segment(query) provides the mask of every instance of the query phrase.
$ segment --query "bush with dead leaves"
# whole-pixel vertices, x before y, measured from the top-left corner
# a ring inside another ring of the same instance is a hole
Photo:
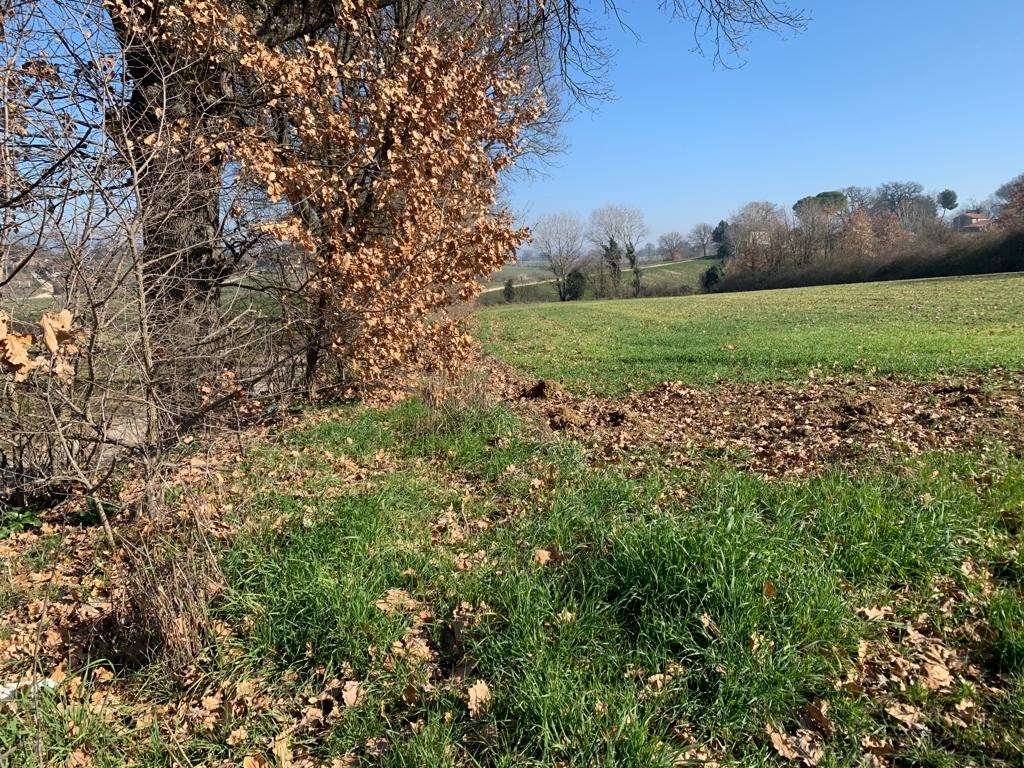
[[[351,0],[333,6],[306,35],[295,33],[284,10],[280,35],[267,34],[267,10],[210,0],[109,3],[82,17],[73,3],[24,2],[5,20],[0,55],[10,70],[0,89],[25,132],[5,139],[4,172],[13,185],[0,200],[0,287],[21,280],[52,308],[31,335],[4,321],[0,361],[5,376],[0,463],[8,500],[24,501],[69,493],[93,495],[107,483],[118,460],[130,455],[148,478],[157,478],[167,452],[192,430],[262,417],[268,400],[402,377],[407,373],[453,367],[470,347],[463,308],[479,287],[477,278],[500,266],[526,236],[497,204],[498,176],[522,155],[524,139],[546,109],[540,88],[547,60],[530,56],[543,36],[544,5],[526,0],[514,12],[455,0],[416,9]],[[79,358],[69,355],[72,316],[77,322]],[[62,35],[68,25],[81,25],[89,34]],[[80,126],[67,125],[68,113],[79,115]]]

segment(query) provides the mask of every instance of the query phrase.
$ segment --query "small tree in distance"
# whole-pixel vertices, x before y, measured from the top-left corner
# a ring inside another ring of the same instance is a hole
[[[633,273],[634,296],[640,293],[640,272],[636,254],[636,249],[640,241],[648,232],[642,211],[635,207],[615,205],[607,205],[593,211],[590,218],[589,237],[601,249],[610,268],[613,287],[617,293],[622,270],[618,263],[621,258],[623,247]]]
[[[942,215],[944,219],[946,212],[954,210],[958,205],[958,194],[953,190],[947,188],[937,195],[936,201],[943,211]]]
[[[566,279],[566,300],[573,301],[582,299],[584,295],[586,286],[586,275],[580,268],[574,268],[568,275]]]
[[[515,287],[514,282],[511,278],[506,280],[503,287],[503,295],[506,303],[512,303],[515,299]]]
[[[700,287],[703,293],[707,293],[712,292],[717,285],[721,282],[722,276],[722,269],[717,265],[712,265],[703,272],[700,279]]]
[[[540,217],[532,229],[533,242],[554,278],[555,287],[560,301],[567,301],[566,282],[569,274],[579,267],[583,252],[584,236],[583,224],[577,216],[567,213],[561,213]]]
[[[677,261],[683,254],[686,242],[682,235],[678,232],[672,231],[661,235],[658,241],[658,255],[663,259],[669,261]]]
[[[692,247],[701,253],[701,258],[707,258],[707,250],[713,239],[715,231],[708,223],[699,223],[694,226],[689,235],[689,241]]]
[[[1000,226],[1017,228],[1024,225],[1024,173],[1000,188],[999,193],[1005,201],[1000,210],[999,219]]]
[[[634,297],[639,297],[641,292],[641,274],[636,249],[633,244],[627,244],[625,250],[625,254],[633,274],[633,279],[632,284]]]
[[[618,295],[621,283],[621,265],[622,251],[618,243],[614,238],[610,238],[606,244],[601,247],[601,258],[604,264],[608,266],[610,275],[611,287],[611,291],[613,295]]]

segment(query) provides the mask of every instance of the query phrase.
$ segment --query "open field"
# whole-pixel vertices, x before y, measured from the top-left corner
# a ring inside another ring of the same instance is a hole
[[[781,766],[780,754],[808,754],[806,765],[862,766],[872,755],[901,755],[900,764],[1013,766],[1024,755],[1024,603],[1019,548],[1024,466],[1003,449],[909,456],[849,474],[832,470],[804,481],[770,481],[706,458],[704,469],[664,470],[592,466],[585,451],[557,442],[505,407],[435,408],[414,402],[383,412],[352,407],[319,415],[247,457],[230,459],[215,468],[232,481],[183,498],[203,511],[220,540],[211,612],[218,628],[217,642],[177,684],[158,657],[142,666],[95,655],[84,670],[69,669],[75,684],[20,696],[8,704],[0,744],[16,765],[703,766],[707,760],[742,766]],[[65,637],[81,636],[102,608],[96,560],[104,558],[98,530],[91,543],[76,526],[14,535],[5,545],[11,582],[3,592],[7,638],[17,640],[40,603],[75,606],[82,599],[101,608],[65,611],[33,655],[32,648],[6,647],[1,665],[6,676],[27,652],[45,670]]]
[[[493,308],[480,313],[479,332],[488,351],[535,376],[559,380],[573,389],[607,393],[646,388],[670,379],[706,385],[720,379],[804,379],[815,366],[928,375],[941,370],[984,370],[994,366],[1024,368],[1024,275],[1009,275],[894,282],[671,298]]]
[[[476,383],[443,397],[434,392],[380,409],[358,404],[308,410],[249,436],[245,450],[196,440],[166,495],[174,515],[136,523],[127,508],[113,520],[119,540],[138,542],[135,525],[147,526],[147,569],[126,581],[128,547],[111,550],[93,509],[56,523],[27,512],[0,512],[0,681],[44,679],[54,687],[17,689],[1,706],[0,755],[26,768],[146,766],[544,768],[731,766],[746,768],[1019,766],[1024,758],[1024,410],[1020,313],[1024,277],[1003,277],[489,310],[480,318],[487,343],[526,372],[480,363]],[[813,365],[857,366],[864,359],[909,376],[880,379],[861,366],[855,376],[804,377]],[[551,390],[524,395],[538,373],[610,397]],[[941,369],[985,369],[996,363],[1017,370],[934,379]],[[623,398],[664,378],[702,385],[669,384]]]
[[[487,288],[500,287],[510,278],[517,283],[524,282],[532,282],[551,278],[550,272],[541,264],[536,263],[532,264],[510,264],[491,274],[484,282]]]
[[[677,290],[684,287],[696,289],[699,284],[700,276],[707,268],[720,262],[713,259],[699,259],[646,266],[642,268],[642,284],[645,288],[660,290]],[[554,285],[550,282],[551,274],[547,272],[540,276],[532,279],[546,281],[539,284],[516,287],[515,303],[553,302],[559,300]],[[507,303],[501,291],[490,290],[482,294],[478,300],[480,304],[487,306]],[[632,277],[628,270],[623,271],[623,287],[628,290]],[[595,299],[593,285],[588,284],[584,294],[584,299]]]

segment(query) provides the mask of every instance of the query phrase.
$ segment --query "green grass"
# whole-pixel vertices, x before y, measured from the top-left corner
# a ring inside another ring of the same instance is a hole
[[[88,674],[78,692],[67,686],[6,702],[0,722],[0,756],[30,768],[74,764],[84,754],[95,766],[275,765],[271,746],[284,733],[294,753],[321,765],[495,767],[673,766],[680,754],[698,745],[723,765],[762,768],[782,765],[765,732],[768,723],[788,733],[806,725],[807,704],[826,701],[834,734],[822,737],[824,767],[851,768],[865,764],[864,739],[893,743],[893,765],[1010,767],[1024,761],[1024,458],[997,443],[978,451],[893,457],[798,480],[768,480],[696,454],[694,469],[668,469],[648,453],[620,467],[596,464],[581,445],[555,439],[502,406],[412,400],[386,410],[342,406],[251,451],[238,471],[219,479],[212,497],[238,527],[218,535],[214,549],[225,579],[210,608],[229,631],[184,680],[173,678],[159,656],[138,667],[117,667],[117,697],[94,699]],[[481,332],[491,348],[535,373],[606,393],[676,379],[800,377],[815,365],[864,366],[924,375],[940,370],[1022,365],[1022,277],[988,277],[737,294],[496,309],[482,312]],[[904,640],[913,624],[975,669],[948,690],[930,690],[913,680],[863,692],[840,684],[866,647],[909,657],[916,650]],[[56,534],[41,539],[20,558],[32,570],[45,570],[63,543]],[[332,680],[359,681],[363,698],[351,707],[320,696]],[[926,730],[905,728],[885,711],[895,703],[918,707]],[[485,680],[493,698],[476,717],[467,708],[467,688]],[[0,611],[27,599],[13,577],[0,590]],[[259,703],[230,700],[240,680],[258,680]],[[193,715],[215,691],[227,702],[201,726]],[[377,604],[393,589],[416,602],[389,612]],[[0,522],[0,538],[36,521],[8,516]],[[950,721],[965,700],[980,714],[964,726]],[[332,709],[327,721],[296,727],[311,708]],[[867,620],[862,608],[885,606],[885,621]],[[428,661],[408,652],[421,640],[430,648]]]
[[[700,277],[707,268],[720,262],[716,260],[693,260],[642,267],[642,285],[645,289],[659,291],[677,290],[687,287],[695,290],[699,284]],[[557,292],[552,282],[534,285],[516,286],[514,303],[558,302]],[[507,304],[502,291],[488,291],[479,297],[478,302],[484,306],[490,306]],[[622,291],[627,292],[631,290],[632,273],[627,270],[623,272]],[[584,293],[584,300],[595,299],[593,279],[590,279]],[[549,272],[531,278],[533,280],[550,280],[551,276]]]
[[[384,412],[348,407],[253,454],[243,480],[249,491],[237,513],[245,525],[220,554],[227,584],[214,610],[236,633],[189,683],[190,696],[255,677],[273,705],[238,709],[207,731],[167,737],[133,720],[125,703],[102,716],[58,693],[20,702],[0,730],[0,746],[18,765],[57,765],[74,749],[84,749],[97,765],[237,764],[252,751],[266,753],[271,742],[332,678],[360,680],[364,699],[339,711],[322,732],[296,731],[290,745],[324,764],[346,755],[362,766],[672,766],[679,753],[705,744],[720,761],[748,767],[778,765],[764,730],[767,723],[793,731],[807,702],[825,699],[835,728],[823,766],[862,765],[861,738],[883,734],[910,744],[917,765],[1014,764],[1024,753],[1021,573],[1018,552],[1024,508],[1024,461],[997,449],[981,454],[935,454],[851,474],[836,472],[796,482],[769,481],[716,464],[688,471],[654,470],[628,477],[615,468],[594,468],[576,445],[547,442],[504,408],[428,406],[414,400]],[[863,642],[884,642],[884,625],[863,620],[858,608],[890,604],[894,628],[929,612],[939,632],[955,633],[960,614],[940,612],[935,583],[945,578],[977,592],[991,629],[972,660],[1005,676],[1005,693],[971,692],[988,714],[983,727],[966,734],[947,734],[940,718],[959,698],[917,690],[906,693],[925,711],[930,731],[907,734],[885,717],[884,702],[836,687]],[[124,674],[120,698],[174,695],[157,666]],[[342,457],[386,470],[353,485],[333,467]],[[467,710],[466,689],[475,680],[486,681],[493,699],[477,718]],[[962,570],[966,557],[994,574],[995,589],[982,592]],[[427,641],[435,657],[426,665],[400,652],[412,632]],[[376,603],[391,589],[405,590],[418,606],[388,613]],[[239,744],[227,745],[228,733],[242,725],[249,735]],[[553,554],[550,563],[537,562],[537,549]]]
[[[558,379],[573,389],[609,393],[648,387],[670,379],[705,385],[720,379],[802,379],[815,366],[838,366],[846,370],[868,367],[887,372],[930,375],[939,371],[986,370],[993,366],[1024,368],[1024,275],[891,282],[656,299],[501,307],[479,312],[479,334],[489,352],[538,377]]]
[[[501,287],[509,278],[516,282],[529,282],[551,278],[550,272],[541,264],[528,264],[524,265],[510,264],[505,266],[488,276],[484,282],[487,287]]]
[[[337,723],[324,754],[343,754],[372,738],[384,739],[380,765],[668,765],[689,741],[718,744],[723,754],[746,766],[771,762],[763,728],[768,721],[791,726],[808,700],[830,699],[840,735],[829,747],[831,765],[857,765],[859,737],[871,727],[868,703],[834,689],[840,672],[856,657],[858,641],[878,634],[856,611],[904,595],[904,617],[929,608],[935,578],[960,578],[964,558],[992,559],[991,545],[1019,534],[1016,512],[1024,501],[1024,464],[1004,456],[990,457],[981,471],[978,456],[929,457],[856,478],[838,473],[796,483],[775,483],[726,469],[627,478],[613,470],[592,470],[574,448],[537,443],[504,411],[453,413],[413,440],[403,439],[430,411],[414,403],[385,415],[365,413],[348,423],[334,422],[294,436],[291,444],[367,456],[384,447],[424,469],[394,473],[372,490],[330,498],[302,493],[301,506],[279,490],[258,497],[256,514],[289,516],[284,528],[263,528],[237,542],[224,558],[231,588],[226,612],[236,623],[253,616],[243,645],[249,665],[332,675],[353,674],[368,684],[369,700]],[[414,703],[402,702],[401,691],[420,671],[403,664],[381,664],[379,650],[395,646],[414,624],[410,614],[384,614],[373,604],[389,589],[404,589],[434,616],[424,629],[444,669],[466,667],[466,680],[437,680]],[[1019,584],[1010,580],[990,609],[1000,636],[992,651],[1007,669],[1020,669]],[[447,546],[431,537],[431,523],[453,508],[463,522],[494,518],[503,505],[530,502],[515,516]],[[495,698],[483,718],[469,718],[462,695],[469,680],[486,680]],[[432,471],[459,471],[487,490],[471,497],[429,479]],[[454,567],[458,552],[484,552],[481,564],[464,571]],[[665,502],[665,491],[682,486],[690,491],[686,502]],[[556,564],[538,565],[533,555],[538,548],[558,554]],[[455,633],[460,607],[468,606],[476,619]],[[955,747],[927,742],[923,747],[956,757]],[[647,681],[659,673],[671,678],[657,690]],[[423,721],[427,729],[411,734],[405,724]],[[543,490],[532,492],[532,477],[546,478]],[[425,470],[423,459],[439,461],[438,470]]]

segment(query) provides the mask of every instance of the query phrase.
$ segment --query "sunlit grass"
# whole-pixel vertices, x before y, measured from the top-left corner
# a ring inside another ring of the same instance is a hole
[[[805,379],[812,367],[866,368],[926,376],[941,371],[986,370],[994,366],[1024,368],[1024,276],[1012,275],[864,284],[670,298],[511,306],[482,310],[479,314],[479,334],[489,352],[538,377],[554,378],[574,389],[608,393],[645,388],[670,379],[705,385],[720,379]]]

